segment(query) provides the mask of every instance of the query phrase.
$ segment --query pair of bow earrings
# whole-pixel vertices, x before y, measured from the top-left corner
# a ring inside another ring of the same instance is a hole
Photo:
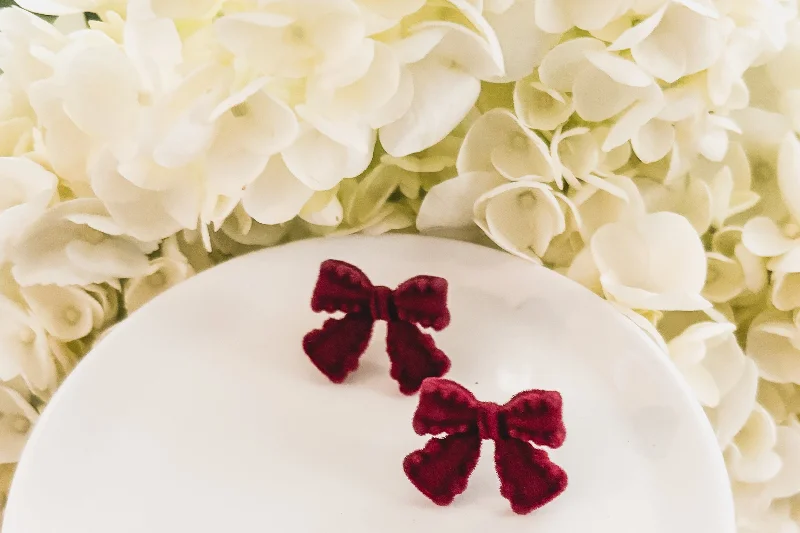
[[[408,454],[403,463],[404,471],[414,486],[437,505],[448,505],[467,488],[468,480],[477,464],[483,439],[495,442],[495,468],[501,483],[501,495],[509,501],[514,512],[526,514],[549,503],[567,488],[567,474],[551,461],[546,452],[530,444],[558,449],[565,440],[561,395],[554,391],[531,390],[520,392],[504,405],[478,401],[470,391],[455,382],[440,378],[450,369],[450,359],[436,346],[432,337],[420,331],[419,326],[439,331],[450,325],[450,315],[447,305],[448,282],[443,278],[423,275],[409,279],[394,289],[374,285],[360,269],[343,261],[327,260],[321,266],[311,305],[315,312],[343,312],[345,317],[328,319],[321,328],[306,334],[303,343],[304,350],[314,365],[333,382],[340,383],[358,367],[360,358],[366,350],[376,321],[387,321],[386,347],[391,364],[390,374],[404,394],[421,393],[412,424],[416,434],[433,436],[422,449]]]

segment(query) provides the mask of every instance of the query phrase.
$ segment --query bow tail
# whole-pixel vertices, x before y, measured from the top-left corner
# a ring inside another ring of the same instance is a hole
[[[526,514],[545,505],[560,495],[567,488],[567,476],[563,469],[551,462],[547,453],[534,447],[530,443],[512,438],[496,440],[495,457],[496,468],[501,484],[501,495],[511,503],[512,510],[518,514]]]
[[[443,438],[431,438],[423,449],[413,452],[406,457],[403,463],[404,470],[408,478],[417,489],[437,505],[449,505],[455,497],[466,490],[468,481],[479,459],[481,441],[477,433],[454,434]]]
[[[442,351],[437,348],[433,339],[430,335],[421,332],[416,325],[407,322],[395,320],[387,323],[387,350],[391,363],[390,376],[399,383],[401,393],[406,394],[412,394],[417,392],[426,378],[442,376],[450,369],[450,360]]]
[[[303,338],[303,347],[305,352],[316,367],[334,383],[340,383],[344,381],[349,373],[357,369],[360,357],[365,351],[369,343],[373,327],[373,320],[368,315],[358,314],[349,314],[340,319],[327,319],[322,328],[311,331]]]

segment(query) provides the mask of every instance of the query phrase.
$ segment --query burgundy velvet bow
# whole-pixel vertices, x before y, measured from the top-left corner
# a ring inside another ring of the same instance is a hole
[[[510,503],[514,513],[525,514],[543,506],[559,496],[567,487],[567,474],[558,466],[551,462],[546,452],[533,447],[528,441],[552,448],[559,448],[565,440],[566,432],[562,417],[562,398],[558,392],[534,390],[519,393],[503,406],[494,403],[478,401],[472,393],[457,383],[443,379],[428,379],[421,387],[418,407],[413,419],[413,428],[418,435],[447,435],[442,438],[432,438],[423,448],[408,455],[403,462],[405,473],[416,488],[438,505],[449,505],[458,494],[466,490],[468,480],[478,462],[482,440],[489,439],[495,441],[495,467],[501,483],[501,493]]]
[[[390,374],[399,384],[401,393],[410,394],[416,392],[426,378],[443,376],[450,368],[450,360],[435,344],[431,336],[420,332],[417,325],[441,330],[449,324],[450,316],[447,306],[447,280],[431,276],[417,276],[402,283],[394,290],[381,286],[374,286],[360,269],[343,261],[327,260],[322,263],[311,303],[314,312],[326,311],[330,313],[340,311],[347,314],[341,319],[328,319],[321,328],[306,334],[303,343],[304,350],[316,367],[333,382],[340,383],[359,366],[359,358],[367,348],[375,320],[387,321],[387,350],[391,364]]]

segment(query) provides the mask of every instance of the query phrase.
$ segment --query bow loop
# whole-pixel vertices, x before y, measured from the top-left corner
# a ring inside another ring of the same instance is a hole
[[[426,379],[420,388],[419,404],[412,421],[415,432],[420,435],[430,435],[478,432],[478,408],[480,404],[471,392],[459,384],[445,379]]]
[[[538,445],[553,448],[557,448],[562,445],[566,437],[566,429],[563,422],[562,401],[561,395],[555,391],[531,390],[516,394],[503,408],[503,417],[509,436],[524,441],[531,441]]]
[[[370,307],[373,291],[373,285],[367,276],[361,270],[354,266],[338,260],[326,260],[321,264],[318,280],[312,297],[311,308],[316,312],[325,311],[331,313],[338,311],[349,313],[355,313],[366,312]]]
[[[448,285],[445,279],[432,276],[421,275],[410,279],[400,284],[394,292],[394,302],[397,309],[398,319],[413,323],[439,331],[445,328],[450,322],[450,314],[447,307],[447,297]]]

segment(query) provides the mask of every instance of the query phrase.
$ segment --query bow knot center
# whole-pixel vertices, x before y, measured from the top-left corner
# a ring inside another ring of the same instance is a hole
[[[390,321],[396,318],[396,312],[393,299],[393,292],[390,288],[383,286],[376,286],[373,291],[370,303],[370,308],[373,319],[376,320]]]
[[[500,410],[501,406],[493,402],[483,402],[478,406],[477,418],[477,422],[480,438],[483,440],[498,440],[502,437],[500,425]]]

